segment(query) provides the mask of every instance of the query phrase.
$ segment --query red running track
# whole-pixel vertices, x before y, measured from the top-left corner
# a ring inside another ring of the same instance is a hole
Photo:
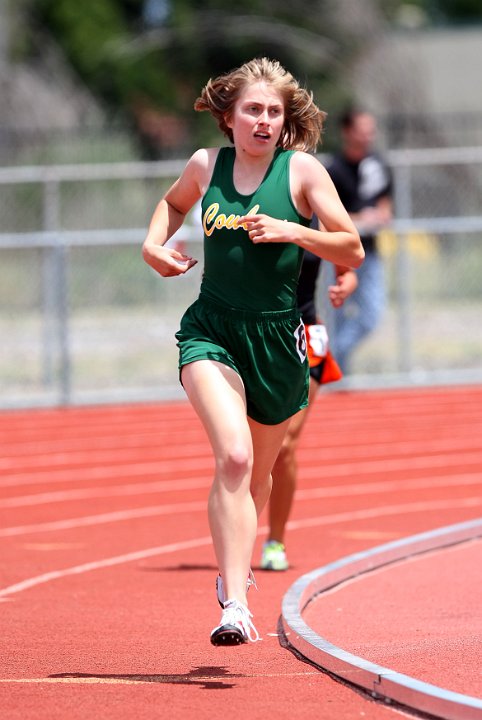
[[[424,531],[482,516],[482,387],[466,387],[379,392],[335,392],[318,397],[301,443],[299,488],[288,534],[288,554],[293,567],[285,573],[257,573],[259,592],[251,591],[250,604],[263,642],[235,648],[212,648],[208,634],[220,617],[214,591],[216,568],[207,525],[206,504],[213,464],[204,432],[188,403],[8,412],[0,414],[1,459],[0,532],[0,595],[1,607],[0,704],[3,720],[110,719],[247,717],[287,719],[300,716],[339,720],[359,718],[382,720],[405,715],[402,711],[375,702],[298,659],[279,642],[278,627],[283,594],[300,575],[352,553]],[[254,566],[258,561],[265,528],[260,528]]]

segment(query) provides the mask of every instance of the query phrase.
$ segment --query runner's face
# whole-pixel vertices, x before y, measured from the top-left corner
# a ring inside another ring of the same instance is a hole
[[[252,154],[259,155],[269,152],[273,152],[276,146],[283,128],[285,117],[283,98],[279,92],[272,86],[263,82],[258,82],[245,88],[236,102],[232,114],[227,123],[233,132],[235,146]]]

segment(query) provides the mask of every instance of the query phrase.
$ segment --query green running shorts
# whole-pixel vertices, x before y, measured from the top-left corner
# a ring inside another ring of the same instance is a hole
[[[192,362],[208,359],[223,363],[237,372],[244,383],[249,417],[262,424],[273,425],[282,422],[308,405],[309,368],[307,359],[305,331],[297,309],[269,312],[246,311],[222,306],[211,300],[201,296],[186,311],[181,320],[180,329],[176,334],[179,350],[179,369]]]

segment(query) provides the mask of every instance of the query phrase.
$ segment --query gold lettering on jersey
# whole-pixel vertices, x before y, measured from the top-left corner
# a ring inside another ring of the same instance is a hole
[[[223,228],[235,230],[241,227],[247,231],[246,223],[240,225],[239,220],[242,216],[232,214],[227,216],[223,213],[219,213],[219,203],[212,203],[207,209],[203,217],[203,228],[206,236],[211,236],[214,230]],[[260,206],[255,204],[245,215],[249,216],[258,214]]]

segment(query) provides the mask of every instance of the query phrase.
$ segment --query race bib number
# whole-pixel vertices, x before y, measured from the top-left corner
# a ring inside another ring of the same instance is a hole
[[[305,361],[307,354],[307,348],[305,330],[303,323],[301,322],[300,324],[293,333],[296,341],[296,348],[301,364]]]

